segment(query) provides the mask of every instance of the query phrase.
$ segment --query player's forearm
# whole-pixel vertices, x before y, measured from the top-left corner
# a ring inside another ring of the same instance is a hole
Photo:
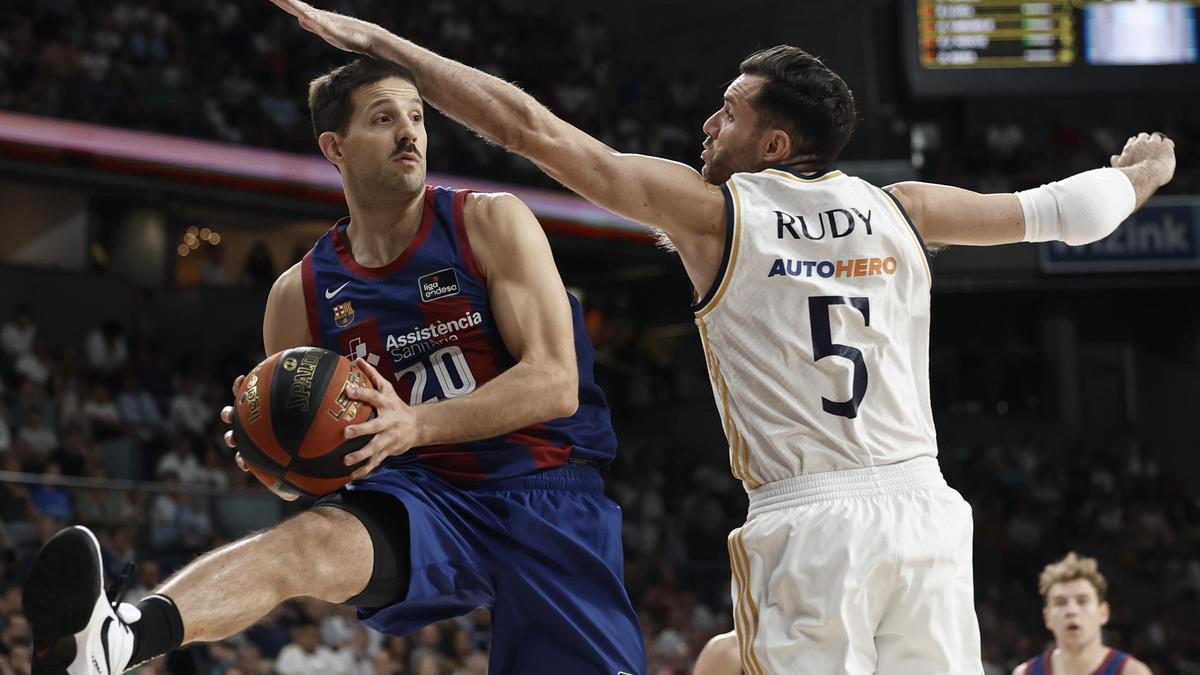
[[[1017,197],[1021,207],[1025,228],[1024,240],[1031,242],[1059,241],[1075,246],[1095,242],[1107,236],[1139,206],[1137,188],[1121,169],[1105,168],[1088,171],[1032,189],[1018,192]]]
[[[401,64],[413,72],[423,98],[454,120],[478,133],[489,141],[536,161],[529,139],[557,124],[566,124],[532,97],[517,87],[496,77],[456,61],[441,56],[410,41],[380,29],[382,34],[372,44],[372,56]]]
[[[1133,186],[1136,197],[1136,208],[1141,208],[1152,195],[1162,186],[1170,180],[1171,175],[1159,163],[1144,161],[1130,166],[1116,168],[1127,177]]]
[[[487,439],[540,423],[574,414],[578,404],[578,376],[572,367],[546,368],[523,362],[518,363],[469,395],[414,407],[418,437],[415,447]]]

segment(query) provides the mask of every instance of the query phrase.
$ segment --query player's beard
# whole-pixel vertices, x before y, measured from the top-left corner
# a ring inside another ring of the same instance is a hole
[[[734,173],[758,171],[765,167],[757,165],[750,149],[728,148],[718,148],[713,145],[708,160],[703,166],[701,172],[705,180],[711,184],[718,185],[726,182]]]

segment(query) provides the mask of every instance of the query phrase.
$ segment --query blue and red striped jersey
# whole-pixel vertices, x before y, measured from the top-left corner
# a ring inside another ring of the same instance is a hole
[[[1116,649],[1111,649],[1103,662],[1091,675],[1120,675],[1129,658],[1128,654]],[[1026,664],[1026,675],[1053,675],[1052,656],[1053,650],[1049,650],[1043,654],[1030,659]]]
[[[516,363],[502,339],[492,313],[485,278],[472,253],[463,220],[463,207],[467,192],[439,187],[426,187],[424,215],[414,238],[400,257],[383,267],[367,268],[354,261],[344,233],[350,218],[342,219],[318,240],[302,261],[302,275],[310,333],[317,345],[348,356],[365,358],[391,382],[402,400],[415,405],[469,394]],[[594,350],[585,331],[579,302],[570,297],[579,374],[579,407],[574,415],[541,423],[491,439],[414,449],[393,461],[421,461],[446,479],[459,483],[525,475],[577,461],[601,466],[610,463],[617,447],[607,403],[593,376]]]

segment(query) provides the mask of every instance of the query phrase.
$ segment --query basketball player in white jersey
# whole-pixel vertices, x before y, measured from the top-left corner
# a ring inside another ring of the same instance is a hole
[[[1097,169],[1021,193],[985,195],[943,185],[904,183],[881,189],[829,167],[853,132],[854,98],[842,79],[800,48],[781,46],[750,55],[725,93],[723,105],[704,125],[703,172],[664,159],[618,153],[563,120],[511,84],[430,52],[371,23],[317,9],[297,0],[272,0],[310,30],[341,49],[401,63],[414,73],[426,100],[487,139],[528,158],[564,185],[598,205],[660,231],[676,249],[696,291],[696,317],[730,450],[731,469],[750,493],[748,522],[729,536],[737,635],[745,673],[933,675],[981,673],[980,640],[973,604],[971,508],[941,477],[929,400],[928,351],[930,276],[925,247],[1059,240],[1078,245],[1103,238],[1174,175],[1173,142],[1157,134],[1139,134],[1111,159],[1112,168]]]

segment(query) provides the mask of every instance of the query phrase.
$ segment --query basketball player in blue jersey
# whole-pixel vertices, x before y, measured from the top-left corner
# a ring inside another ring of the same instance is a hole
[[[490,673],[640,675],[646,667],[641,630],[624,588],[619,506],[604,496],[599,469],[613,459],[616,443],[604,397],[592,380],[593,350],[582,328],[580,308],[564,289],[544,234],[531,212],[511,194],[470,194],[426,185],[424,105],[411,73],[391,63],[363,58],[314,80],[308,97],[320,151],[340,170],[350,213],[272,286],[263,320],[266,352],[313,344],[358,358],[374,386],[347,393],[376,407],[376,418],[347,430],[348,437],[374,436],[345,463],[367,462],[349,485],[284,523],[202,556],[135,605],[110,606],[104,596],[99,545],[85,527],[67,528],[46,544],[28,575],[23,595],[36,642],[33,672],[105,675],[122,672],[183,644],[223,639],[249,627],[286,599],[302,596],[355,605],[364,623],[383,633],[402,634],[485,606],[493,610]]]
[[[1043,616],[1046,627],[1054,636],[1056,647],[1014,668],[1013,675],[1151,675],[1151,670],[1143,663],[1122,651],[1103,645],[1102,627],[1109,621],[1110,608],[1106,598],[1108,586],[1106,578],[1099,572],[1097,560],[1070,552],[1063,559],[1047,565],[1039,577],[1039,590],[1045,601]]]
[[[404,65],[412,71],[427,101],[481,136],[531,160],[557,181],[603,208],[656,229],[674,246],[694,287],[696,321],[728,444],[731,470],[749,493],[748,521],[728,536],[735,624],[743,669],[750,675],[768,673],[921,675],[978,673],[983,669],[973,587],[971,509],[941,474],[929,394],[929,322],[931,277],[926,247],[1060,240],[1075,246],[1104,238],[1174,175],[1173,143],[1158,134],[1138,134],[1105,166],[1021,193],[985,195],[944,185],[906,183],[880,188],[831,167],[852,134],[856,117],[854,98],[843,79],[805,51],[785,44],[756,52],[742,61],[720,107],[703,125],[703,170],[645,155],[622,154],[556,116],[532,97],[505,81],[428,51],[372,23],[314,8],[299,0],[271,0],[307,29],[336,47]]]

